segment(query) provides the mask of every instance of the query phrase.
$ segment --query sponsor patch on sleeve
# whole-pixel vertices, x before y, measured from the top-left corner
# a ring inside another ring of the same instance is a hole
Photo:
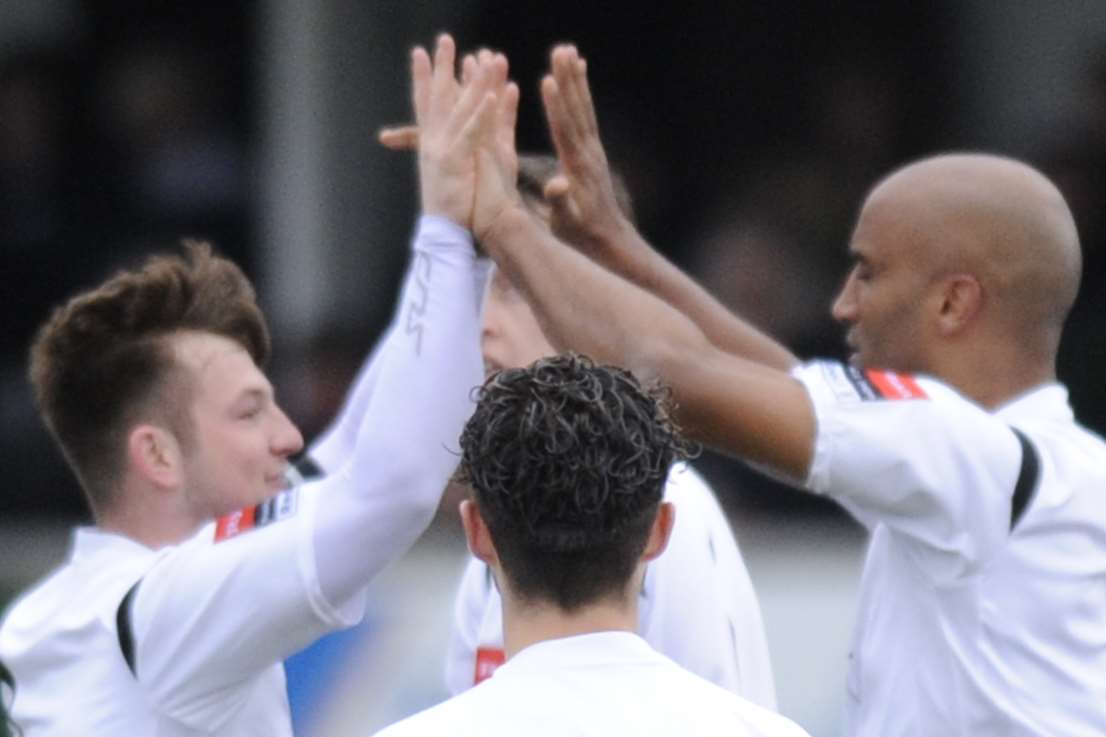
[[[858,399],[862,401],[912,399],[924,399],[928,398],[913,376],[909,374],[883,370],[861,370],[851,365],[834,362],[821,363],[822,378],[837,400],[854,401]]]
[[[505,652],[502,648],[488,647],[479,647],[476,652],[476,657],[474,677],[474,686],[491,677],[497,668],[505,662]]]
[[[218,543],[227,540],[254,529],[294,516],[298,508],[299,487],[295,487],[283,491],[258,505],[240,510],[220,518],[216,522],[214,542]]]

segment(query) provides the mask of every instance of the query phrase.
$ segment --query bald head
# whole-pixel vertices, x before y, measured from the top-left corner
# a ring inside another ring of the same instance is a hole
[[[1059,332],[1076,295],[1082,268],[1077,232],[1071,212],[1057,188],[1037,170],[1013,159],[981,154],[950,154],[924,159],[894,172],[874,189],[864,207],[877,216],[893,219],[900,233],[898,247],[911,250],[910,256],[920,270],[933,278],[958,271],[973,276],[982,287],[984,306],[981,317],[1022,340],[1037,331],[1052,334],[1052,343],[1058,343]]]

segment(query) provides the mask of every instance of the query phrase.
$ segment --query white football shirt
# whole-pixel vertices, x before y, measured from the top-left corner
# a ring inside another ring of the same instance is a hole
[[[729,525],[709,486],[693,469],[682,463],[674,465],[665,488],[665,499],[676,506],[675,524],[667,549],[648,566],[639,602],[639,632],[650,645],[693,673],[767,708],[776,709],[775,691],[767,644],[758,601],[747,570]],[[486,565],[472,557],[465,570],[456,601],[446,669],[447,688],[455,695],[489,676],[504,661],[501,599]]]
[[[818,427],[815,454],[807,485],[811,490],[834,497],[872,533],[863,576],[848,679],[848,734],[854,737],[1003,737],[1014,735],[1085,737],[1106,734],[1106,443],[1076,423],[1062,385],[1043,385],[989,413],[933,379],[818,362],[795,371],[813,400]]]
[[[642,638],[629,632],[604,631],[534,643],[520,651],[481,684],[381,731],[380,737],[414,737],[448,735],[459,737],[574,737],[588,735],[632,735],[636,737],[714,737],[806,737],[806,732],[789,720],[772,711],[756,705],[685,670],[650,647]]]

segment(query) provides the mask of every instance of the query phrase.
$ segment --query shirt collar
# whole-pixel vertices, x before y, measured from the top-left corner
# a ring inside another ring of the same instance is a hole
[[[107,552],[156,555],[154,551],[127,537],[92,526],[79,527],[74,530],[70,559],[74,561]]]
[[[548,672],[567,668],[586,667],[602,664],[655,661],[662,658],[643,638],[631,632],[623,631],[603,631],[537,642],[523,649],[494,672],[493,679],[501,673]]]
[[[1074,420],[1074,414],[1069,402],[1068,391],[1063,385],[1055,382],[1041,385],[1020,395],[1000,406],[995,413],[999,417],[1008,420],[1031,419],[1040,419],[1069,422]]]

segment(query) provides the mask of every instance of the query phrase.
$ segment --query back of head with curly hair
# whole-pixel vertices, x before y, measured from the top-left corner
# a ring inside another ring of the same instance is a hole
[[[126,433],[137,421],[156,421],[169,427],[187,447],[190,440],[189,387],[168,339],[182,331],[198,331],[224,336],[242,345],[260,367],[267,359],[270,348],[269,334],[249,280],[233,262],[213,254],[209,243],[185,242],[185,255],[153,255],[140,269],[119,272],[98,287],[78,295],[56,309],[40,329],[31,348],[29,372],[39,410],[77,476],[95,513],[110,505],[124,465]]]
[[[536,361],[530,368],[504,370],[492,376],[479,391],[477,409],[462,433],[462,479],[471,485],[513,593],[526,600],[552,602],[567,612],[609,596],[621,596],[646,545],[671,464],[691,450],[670,419],[666,392],[644,389],[629,371],[595,364],[585,357],[568,354]]]

